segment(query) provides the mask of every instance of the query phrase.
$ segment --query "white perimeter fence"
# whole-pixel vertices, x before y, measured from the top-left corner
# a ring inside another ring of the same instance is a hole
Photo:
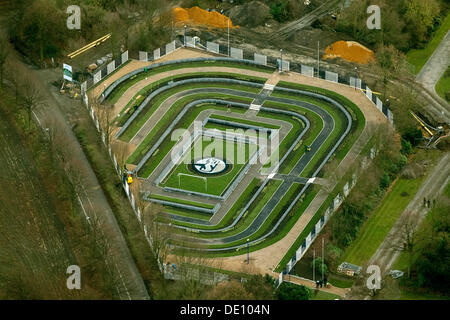
[[[225,46],[209,41],[203,42],[197,37],[185,37],[185,43],[181,43],[173,41],[160,48],[157,49],[150,53],[142,51],[139,52],[139,61],[154,61],[183,47],[184,46],[206,51],[240,60],[249,60],[261,65],[278,68],[284,72],[297,72],[305,76],[322,78],[328,81],[349,85],[357,90],[361,90],[377,109],[384,114],[391,124],[393,124],[393,114],[389,109],[360,78],[352,77],[347,78],[333,72],[326,70],[319,71],[315,67],[299,64],[295,64],[285,59],[270,57],[256,53],[249,53],[241,49]],[[343,192],[338,194],[324,215],[315,225],[293,257],[287,265],[285,270],[279,275],[282,280],[282,274],[290,271],[295,264],[303,255],[314,239],[316,235],[323,227],[331,215],[338,207],[348,192],[354,185],[356,178],[354,178],[344,186]],[[129,54],[127,50],[116,60],[111,61],[107,66],[93,75],[93,81],[86,81],[81,84],[81,88],[83,100],[90,113],[92,119],[102,137],[103,143],[107,146],[106,140],[99,124],[98,119],[92,107],[90,107],[88,97],[86,93],[88,89],[102,80],[124,64],[129,61]],[[117,159],[108,145],[108,151],[117,173],[122,180],[122,184],[134,211],[139,221],[141,222],[141,214],[127,183],[122,178],[122,171],[117,162]],[[152,245],[151,236],[144,225],[144,231],[151,247]],[[164,266],[158,258],[159,269],[163,272]]]

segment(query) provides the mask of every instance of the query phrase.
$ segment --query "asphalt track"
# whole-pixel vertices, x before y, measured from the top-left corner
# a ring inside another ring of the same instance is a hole
[[[305,153],[290,172],[289,177],[298,176],[313,158],[315,157],[323,143],[327,140],[334,128],[335,124],[333,117],[326,111],[312,104],[291,99],[277,98],[269,98],[266,100],[287,104],[296,105],[316,113],[324,120],[324,127],[311,145],[311,152]],[[270,215],[270,214],[292,185],[293,183],[297,182],[296,179],[285,179],[281,185],[272,196],[255,219],[244,231],[232,236],[214,239],[199,239],[199,242],[207,244],[222,244],[234,242],[243,239],[247,238],[259,230]],[[235,219],[230,227],[212,230],[206,230],[187,228],[196,232],[223,232],[232,228],[238,222],[241,217],[241,215]],[[254,199],[252,199],[242,211],[241,209],[241,214],[245,212]],[[296,141],[293,145],[297,144],[298,139],[302,137],[305,132],[305,129],[298,137]],[[188,220],[187,217],[179,217],[179,220],[184,221]],[[263,111],[269,111],[269,108],[262,108]],[[264,188],[266,184],[263,184],[260,189]],[[305,177],[303,181],[308,182]],[[302,193],[307,189],[305,188]]]
[[[261,106],[265,100],[273,102],[294,105],[307,109],[319,115],[323,121],[324,126],[311,145],[311,152],[305,153],[299,160],[291,171],[288,176],[278,175],[275,178],[285,178],[280,186],[272,196],[257,216],[247,228],[239,233],[231,236],[206,239],[197,239],[195,240],[206,245],[212,245],[225,244],[247,239],[259,230],[266,220],[269,218],[270,214],[292,185],[293,183],[306,181],[305,185],[295,199],[275,224],[271,231],[259,238],[251,241],[249,245],[258,243],[273,233],[311,183],[307,179],[298,177],[311,160],[316,156],[320,148],[330,136],[335,127],[335,123],[333,117],[325,110],[313,104],[292,99],[269,97],[270,91],[264,89],[258,94],[231,89],[215,88],[202,88],[189,90],[177,93],[172,96],[163,103],[168,103],[172,104],[188,95],[206,93],[214,93],[227,94],[241,97],[252,98]],[[313,176],[317,174],[345,137],[350,130],[352,122],[350,114],[346,111],[344,107],[332,99],[323,95],[299,90],[287,89],[283,89],[283,91],[297,94],[311,96],[331,103],[339,109],[347,120],[347,129],[342,133],[340,138],[316,170]],[[217,232],[229,230],[237,223],[251,203],[257,197],[254,197],[241,212],[231,225],[222,229],[208,230],[180,227],[191,231],[200,232]],[[208,221],[170,214],[172,218],[179,221],[208,225]],[[245,244],[221,248],[204,248],[201,250],[212,251],[226,251],[239,248],[247,245]],[[309,127],[309,122],[306,127],[299,135],[287,154],[285,154],[282,160],[293,150],[293,148],[306,132]],[[301,115],[290,111],[284,111],[298,117],[304,122],[308,120]],[[203,77],[202,82],[216,82],[218,79],[204,79]],[[274,109],[261,107],[261,111],[272,112]],[[261,191],[267,183],[269,179],[267,177],[260,189]],[[147,155],[145,162],[152,154],[152,150]],[[284,112],[280,109],[276,109],[277,113]],[[175,87],[171,84],[167,89]],[[247,85],[255,86],[254,82]],[[246,84],[242,80],[239,84]],[[141,141],[146,136],[141,136]],[[151,99],[145,101],[149,103]],[[170,127],[165,131],[170,131]],[[160,139],[161,143],[165,139]],[[147,133],[150,128],[147,128]]]

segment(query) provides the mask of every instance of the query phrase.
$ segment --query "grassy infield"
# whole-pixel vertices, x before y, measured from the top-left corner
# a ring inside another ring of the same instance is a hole
[[[338,150],[335,157],[341,160],[350,148],[363,128],[364,118],[358,108],[345,98],[332,92],[317,88],[307,86],[295,85],[296,88],[323,93],[342,102],[358,120],[354,126],[352,134]],[[129,160],[136,163],[138,159],[142,157],[162,131],[164,131],[170,121],[187,103],[199,98],[196,94],[179,100],[145,139]],[[317,189],[311,187],[302,200],[297,203],[287,221],[283,222],[275,236],[251,248],[253,252],[279,240],[287,233],[309,204],[317,193]],[[249,209],[239,223],[231,230],[219,235],[226,236],[238,233],[245,229],[257,215],[281,182],[274,180],[266,186],[266,190],[255,203],[254,207]],[[154,101],[143,113],[143,117],[136,121],[125,133],[122,139],[129,140],[139,129],[163,101],[175,93],[196,87],[189,85],[172,89],[158,97]],[[252,238],[256,238],[268,231],[273,224],[275,218],[281,214],[295,193],[300,190],[300,185],[294,184],[289,190],[260,229]],[[258,181],[255,179],[245,191],[224,219],[216,227],[196,226],[197,228],[214,229],[229,224],[257,188]],[[315,138],[322,128],[323,124],[320,118],[307,110],[293,106],[276,104],[280,108],[293,109],[304,113],[310,120],[313,126],[304,138],[304,143],[309,144]],[[151,164],[144,167],[144,176],[148,176],[153,170],[162,158],[173,146],[169,143],[165,143],[163,148],[157,151]],[[335,117],[336,127],[332,135],[321,149],[319,154],[324,154],[332,145],[342,131],[343,120],[339,117]],[[187,127],[202,109],[210,109],[215,106],[204,106],[195,108],[195,113],[191,110],[185,117],[182,127]],[[332,107],[321,101],[305,97],[290,97],[289,98],[312,102],[326,109],[335,116],[338,115]],[[303,153],[303,147],[290,159],[285,160],[287,164],[282,169],[283,174],[289,172]],[[112,102],[130,86],[140,80],[138,76],[125,86],[120,87],[111,97]],[[290,133],[294,139],[298,131],[304,125],[299,122],[289,118],[290,123],[296,123]],[[249,99],[238,97],[214,94],[214,96],[249,103]],[[311,173],[321,157],[317,157],[301,174]],[[301,243],[306,236],[313,224],[309,224],[299,238]],[[314,221],[320,219],[324,211],[321,207],[314,217]],[[280,147],[285,148],[289,147],[292,140],[288,137]],[[235,255],[236,251],[220,255]],[[218,237],[213,233],[204,237]],[[176,66],[172,66],[164,70],[173,70]],[[243,90],[235,86],[231,86],[235,89]],[[232,112],[243,112],[239,109]],[[203,93],[200,98],[206,98]],[[261,112],[260,116],[267,116]],[[240,244],[239,240],[234,244]],[[176,208],[171,210],[177,212]],[[221,84],[220,87],[227,87]],[[191,215],[185,212],[184,215]],[[248,91],[249,87],[244,89]]]
[[[180,188],[191,191],[198,192],[204,192],[210,194],[219,196],[223,194],[235,178],[241,171],[248,162],[250,154],[250,150],[256,151],[256,147],[251,147],[247,144],[215,139],[212,141],[206,141],[199,139],[186,155],[183,160],[172,172],[161,185],[174,188]],[[198,174],[194,172],[189,168],[189,164],[194,160],[194,150],[200,147],[204,156],[208,155],[226,159],[226,161],[231,167],[230,171],[217,176],[200,176],[207,179],[207,184],[205,184]],[[213,149],[209,153],[210,146],[214,147],[216,146],[223,150],[223,156],[216,154]],[[230,149],[235,159],[228,159],[227,154]],[[244,151],[245,159],[239,159],[240,151]],[[190,176],[184,176],[178,177],[178,174],[187,174],[196,176],[195,178]]]

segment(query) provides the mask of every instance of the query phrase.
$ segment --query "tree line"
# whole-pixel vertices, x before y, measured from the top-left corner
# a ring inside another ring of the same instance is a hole
[[[170,13],[167,11],[168,3],[162,0],[81,0],[77,1],[61,0],[18,0],[12,2],[7,11],[3,13],[4,17],[3,22],[9,40],[17,50],[37,65],[42,66],[48,65],[52,58],[56,60],[77,49],[108,33],[113,33],[110,40],[112,53],[117,54],[120,46],[134,50],[146,50],[166,42],[171,33],[167,32],[172,26]],[[66,23],[69,16],[66,12],[68,5],[79,5],[81,12],[81,28],[77,30],[69,30]]]

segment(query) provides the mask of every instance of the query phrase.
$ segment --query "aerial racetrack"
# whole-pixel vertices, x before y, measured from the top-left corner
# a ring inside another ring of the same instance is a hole
[[[112,144],[126,146],[125,164],[133,169],[139,181],[139,190],[147,201],[161,204],[165,214],[159,223],[170,223],[174,230],[170,242],[174,249],[188,248],[210,256],[229,256],[242,254],[247,246],[254,252],[283,239],[317,194],[321,186],[316,184],[317,178],[323,177],[325,164],[333,159],[342,161],[361,133],[366,120],[360,109],[346,97],[325,89],[287,81],[279,81],[278,70],[247,61],[210,57],[156,63],[134,70],[109,84],[99,97],[102,103],[98,108],[110,108],[113,115],[110,121],[114,138]]]

